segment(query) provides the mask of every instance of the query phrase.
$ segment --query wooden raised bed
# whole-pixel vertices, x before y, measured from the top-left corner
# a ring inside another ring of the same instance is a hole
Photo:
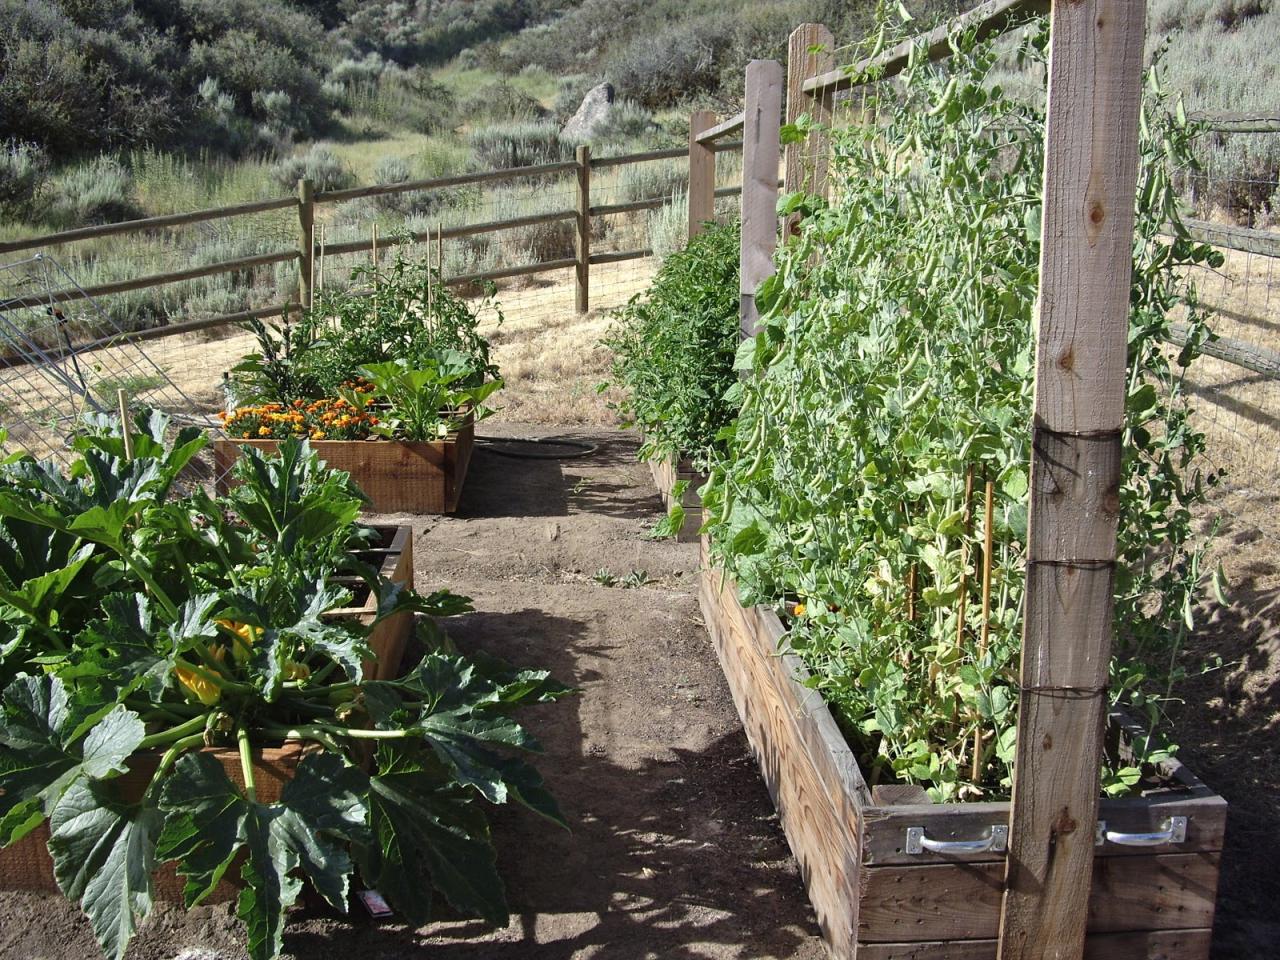
[[[381,541],[377,546],[354,552],[353,557],[375,566],[382,576],[402,586],[411,588],[414,583],[413,554],[412,549],[413,535],[412,526],[377,525],[373,527],[381,534]],[[368,636],[367,641],[376,658],[364,664],[365,678],[371,680],[389,680],[399,676],[401,660],[413,629],[413,614],[401,612],[379,623]],[[367,627],[376,617],[377,599],[358,579],[352,586],[359,590],[351,607],[331,610],[325,616],[333,619],[354,618]]]
[[[707,481],[706,475],[696,471],[688,458],[676,462],[668,458],[648,460],[648,464],[655,483],[668,510],[674,504],[673,491],[677,481],[689,481],[681,502],[684,512],[684,522],[676,537],[678,542],[692,542],[697,540],[702,523],[702,504],[697,490]]]
[[[819,692],[803,684],[809,673],[797,655],[779,652],[785,631],[779,617],[766,607],[742,608],[733,581],[710,567],[705,537],[702,542],[701,608],[743,723],[833,957],[848,960],[995,960],[1005,866],[1002,852],[908,853],[908,831],[922,829],[929,841],[975,841],[1009,824],[1009,803],[930,804],[922,790],[903,785],[870,789]],[[1167,769],[1174,786],[1146,797],[1102,800],[1099,816],[1111,833],[1161,833],[1173,817],[1185,817],[1185,842],[1142,847],[1106,842],[1097,847],[1085,955],[1090,960],[1197,960],[1208,957],[1227,804],[1178,763]]]
[[[52,861],[47,850],[49,834],[47,821],[13,846],[0,849],[0,890],[26,890],[57,893]],[[356,552],[352,556],[376,567],[381,575],[403,586],[413,586],[412,527],[386,525],[373,527],[382,535],[379,544]],[[413,615],[405,611],[383,621],[370,633],[367,641],[376,656],[364,664],[365,679],[384,680],[396,677],[413,627]],[[275,802],[305,753],[303,744],[287,743],[280,747],[269,747],[255,751],[255,786],[259,800],[265,803]],[[139,800],[163,753],[158,749],[130,758],[131,770],[119,779],[123,798],[130,801]],[[366,587],[351,607],[328,611],[326,618],[353,618],[370,625],[376,614],[376,599]],[[172,863],[160,866],[155,876],[157,898],[181,903],[183,884]],[[243,777],[237,749],[206,748],[223,766],[233,783],[243,788]],[[238,872],[233,869],[210,897],[210,903],[230,900],[236,897]]]
[[[370,500],[368,510],[384,513],[444,514],[456,511],[471,456],[474,439],[474,424],[469,421],[444,440],[416,443],[381,439],[369,440],[311,440],[311,446],[329,467],[347,472]],[[224,493],[229,480],[229,472],[244,445],[272,454],[279,447],[276,440],[214,439],[213,450],[218,491]]]
[[[47,820],[17,843],[0,850],[0,890],[21,890],[48,893],[60,892],[54,876],[53,863],[48,851],[49,830]],[[307,750],[300,742],[288,742],[280,747],[270,747],[254,751],[254,781],[259,802],[270,803],[277,801],[286,783],[292,779]],[[122,798],[131,803],[140,799],[163,754],[158,748],[130,758],[131,769],[117,780]],[[184,880],[177,875],[175,863],[158,865],[154,877],[156,899],[182,903]],[[244,781],[238,749],[233,748],[203,748],[218,760],[233,783],[243,789]],[[233,865],[206,902],[223,902],[233,900],[238,895],[239,869]]]

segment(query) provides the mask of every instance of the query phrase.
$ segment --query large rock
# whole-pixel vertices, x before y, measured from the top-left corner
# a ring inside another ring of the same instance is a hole
[[[561,132],[561,139],[576,143],[589,143],[608,115],[614,100],[614,91],[610,83],[602,82],[588,91],[574,115],[568,120]]]

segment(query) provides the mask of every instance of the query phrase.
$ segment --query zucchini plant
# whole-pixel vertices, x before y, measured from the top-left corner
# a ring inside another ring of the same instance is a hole
[[[896,778],[925,785],[936,800],[1007,796],[1011,781],[1026,548],[1026,509],[1045,118],[1041,107],[1008,97],[991,78],[996,49],[971,35],[956,37],[945,71],[918,53],[898,81],[868,84],[861,122],[833,132],[832,202],[800,193],[781,198],[778,212],[806,214],[802,232],[779,250],[776,273],[757,292],[763,329],[740,348],[741,408],[703,495],[716,556],[735,575],[745,603],[798,603],[787,635],[858,749],[871,779]],[[1179,672],[1178,652],[1203,580],[1204,539],[1193,528],[1192,512],[1214,478],[1200,469],[1204,440],[1190,421],[1183,374],[1209,333],[1184,267],[1222,260],[1183,228],[1170,171],[1189,165],[1190,126],[1153,76],[1143,107],[1128,358],[1129,363],[1111,695],[1155,722]],[[1139,763],[1105,770],[1105,789],[1125,793],[1170,746],[1138,743]],[[1023,62],[1042,62],[1048,27],[1042,23],[1029,30],[1018,54]],[[987,481],[992,491],[991,551],[984,556],[983,501]],[[1185,348],[1171,348],[1166,334],[1175,318],[1190,329]],[[808,119],[783,129],[784,140],[804,137]]]
[[[502,924],[508,915],[483,805],[514,801],[561,825],[564,819],[535,769],[512,752],[538,750],[538,743],[509,714],[521,703],[554,700],[568,692],[541,670],[516,670],[484,656],[461,656],[441,643],[400,679],[374,682],[362,678],[370,625],[325,616],[352,599],[334,580],[356,576],[377,596],[376,621],[407,611],[446,617],[470,609],[467,599],[442,591],[425,596],[390,582],[349,555],[367,536],[355,521],[363,499],[345,474],[325,469],[304,441],[285,440],[274,457],[246,449],[237,466],[239,484],[225,497],[178,492],[177,478],[207,442],[196,430],[173,430],[161,414],[140,414],[131,426],[103,416],[88,423],[69,471],[16,454],[0,465],[0,847],[12,844],[46,821],[56,881],[65,895],[81,904],[106,955],[121,959],[138,922],[152,907],[155,864],[175,861],[188,907],[206,899],[224,877],[239,875],[238,910],[253,958],[273,958],[281,952],[285,913],[307,880],[334,908],[345,909],[352,875],[380,891],[410,923],[429,920],[436,890],[459,912]],[[305,755],[277,801],[257,796],[253,756],[262,746],[304,743]],[[239,777],[232,779],[206,748],[221,746],[239,752]]]

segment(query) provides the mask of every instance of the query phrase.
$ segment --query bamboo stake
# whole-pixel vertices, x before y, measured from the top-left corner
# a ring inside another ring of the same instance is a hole
[[[134,448],[133,439],[129,424],[129,399],[124,389],[117,389],[117,403],[121,425],[126,460],[131,461],[134,457]]]
[[[967,595],[968,538],[971,532],[972,499],[974,475],[973,466],[969,465],[966,469],[963,520],[963,533],[961,547],[961,564],[959,584],[958,615],[956,637],[956,649],[961,649],[963,645]]]
[[[984,497],[984,539],[981,595],[982,599],[981,624],[978,648],[979,661],[983,660],[988,652],[989,638],[993,542],[994,496],[994,482],[988,478],[985,482]],[[980,724],[974,734],[974,753],[971,772],[971,778],[975,784],[979,781],[982,771],[982,761],[984,735]]]
[[[437,226],[436,249],[436,258],[437,270],[442,281],[443,281],[443,226],[442,222],[438,222]]]
[[[371,226],[371,259],[373,271],[373,292],[371,302],[371,313],[373,317],[377,317],[378,307],[378,299],[377,295],[378,283],[378,230],[376,221]]]

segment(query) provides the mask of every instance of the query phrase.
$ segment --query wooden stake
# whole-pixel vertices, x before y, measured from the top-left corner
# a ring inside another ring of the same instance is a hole
[[[442,222],[438,222],[437,226],[436,249],[436,261],[437,271],[443,283],[443,226]]]
[[[376,222],[371,225],[371,263],[376,271],[378,264],[378,227]]]
[[[297,186],[299,221],[299,257],[298,280],[299,301],[305,307],[311,306],[313,291],[313,277],[315,265],[314,232],[314,184],[312,180],[304,178],[299,180]]]
[[[1052,4],[1036,346],[1024,627],[1009,851],[997,957],[1001,960],[1077,960],[1082,957],[1093,869],[1114,600],[1114,577],[1126,372],[1145,8],[1144,0],[1078,0]]]
[[[981,599],[982,606],[980,634],[978,648],[978,660],[984,659],[988,651],[989,642],[992,560],[994,544],[993,534],[994,508],[994,482],[988,478],[985,482],[984,497],[984,536]],[[981,759],[984,747],[984,735],[980,724],[974,735],[974,753],[971,772],[971,778],[976,785],[980,781],[982,770]]]
[[[324,290],[325,267],[326,226],[323,224],[318,225],[319,237],[319,257],[317,266],[316,289],[322,291]]]
[[[959,577],[958,615],[956,637],[956,649],[961,650],[963,645],[967,598],[967,568],[969,560],[968,547],[968,539],[971,531],[972,498],[974,474],[973,468],[971,464],[966,468],[963,519],[963,533],[961,547],[961,567]]]
[[[128,395],[124,389],[117,389],[117,402],[122,432],[126,460],[131,461],[134,457],[134,444],[130,424]]]
[[[575,310],[579,313],[586,313],[589,309],[590,233],[591,220],[590,211],[591,150],[588,145],[579,145],[575,153],[577,193],[576,199],[575,236]]]

